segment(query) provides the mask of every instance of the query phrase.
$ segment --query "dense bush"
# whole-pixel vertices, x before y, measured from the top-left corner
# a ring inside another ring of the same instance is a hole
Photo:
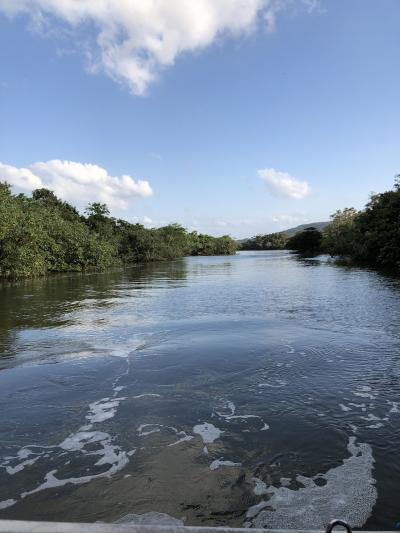
[[[357,229],[356,225],[357,215],[357,211],[353,208],[344,208],[346,209],[336,211],[331,217],[331,223],[324,229],[322,244],[322,249],[332,256],[351,256],[354,252],[354,244],[357,239]]]
[[[390,269],[400,273],[400,183],[397,181],[393,190],[372,196],[370,201],[364,210],[357,215],[355,222],[355,231],[354,250],[351,254],[356,261],[379,267]]]
[[[272,233],[270,234],[261,234],[256,236],[241,243],[241,250],[278,250],[285,249],[288,239],[288,237],[283,233]]]
[[[358,264],[363,264],[392,271],[394,274],[400,275],[400,182],[397,176],[393,190],[373,195],[364,210],[358,212],[353,208],[347,208],[332,215],[331,222],[319,236],[314,231],[312,236],[308,229],[296,235],[288,241],[288,248],[301,252],[309,252],[307,242],[314,241],[314,253],[324,252],[329,254],[333,257],[344,257]]]
[[[33,192],[32,197],[21,195],[12,195],[9,184],[0,182],[0,278],[12,279],[42,275],[52,272],[85,271],[90,270],[100,271],[111,266],[139,262],[173,259],[189,255],[222,255],[235,253],[237,244],[228,236],[217,238],[188,232],[178,224],[173,224],[157,229],[146,229],[142,225],[114,219],[110,215],[106,205],[97,203],[89,204],[85,216],[81,216],[74,207],[56,197],[53,192],[46,189],[39,189]]]
[[[295,250],[301,253],[306,254],[314,254],[319,253],[321,249],[322,237],[322,233],[314,227],[310,227],[296,234],[289,239],[286,246],[288,249]]]

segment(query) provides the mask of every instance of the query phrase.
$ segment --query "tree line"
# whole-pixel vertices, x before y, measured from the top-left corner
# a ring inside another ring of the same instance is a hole
[[[111,217],[107,205],[100,203],[92,203],[88,205],[83,216],[73,206],[57,197],[52,191],[43,188],[34,190],[31,197],[21,194],[12,194],[10,185],[5,182],[0,182],[0,278],[12,280],[43,275],[56,272],[102,271],[111,266],[120,266],[133,263],[176,259],[189,255],[233,255],[237,249],[237,243],[229,236],[215,237],[194,232],[188,232],[180,224],[171,224],[164,227],[148,229],[140,224],[133,224],[124,220]]]
[[[187,231],[177,223],[158,228],[147,229],[142,225],[111,217],[107,205],[99,203],[88,204],[84,216],[68,203],[63,201],[48,189],[36,189],[31,197],[21,194],[13,195],[9,184],[0,181],[0,279],[14,279],[37,276],[55,272],[101,271],[112,266],[120,266],[134,263],[177,259],[189,255],[233,255],[239,247],[243,250],[271,250],[288,249],[304,254],[314,254],[324,253],[356,263],[386,269],[400,275],[400,176],[398,176],[392,190],[372,195],[364,209],[360,211],[350,208],[336,211],[331,217],[330,223],[323,231],[310,227],[289,238],[284,232],[256,236],[238,245],[230,236],[216,237]]]
[[[397,176],[392,190],[377,194],[373,194],[364,209],[360,211],[350,208],[336,211],[331,217],[330,222],[322,232],[313,227],[308,228],[289,238],[283,233],[276,233],[268,235],[259,235],[242,243],[242,249],[284,249],[293,250],[303,254],[316,254],[325,253],[337,258],[341,258],[353,263],[388,270],[400,276],[400,176]]]

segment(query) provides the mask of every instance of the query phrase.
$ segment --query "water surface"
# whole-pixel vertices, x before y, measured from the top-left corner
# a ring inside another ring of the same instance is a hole
[[[400,475],[400,327],[399,282],[374,272],[333,266],[324,259],[300,260],[285,252],[244,252],[232,257],[201,257],[92,275],[57,276],[0,287],[0,518],[79,521],[114,521],[129,513],[163,512],[192,525],[319,528],[333,518],[346,518],[355,527],[391,530],[400,519],[399,491]]]

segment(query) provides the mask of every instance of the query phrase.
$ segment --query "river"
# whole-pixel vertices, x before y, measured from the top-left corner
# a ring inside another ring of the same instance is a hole
[[[56,276],[0,286],[0,518],[68,521],[113,522],[128,514],[165,513],[189,525],[320,528],[333,518],[346,518],[354,528],[393,529],[400,520],[400,282],[372,271],[335,266],[323,258],[301,260],[287,252],[243,252],[231,257],[195,257],[98,274]]]

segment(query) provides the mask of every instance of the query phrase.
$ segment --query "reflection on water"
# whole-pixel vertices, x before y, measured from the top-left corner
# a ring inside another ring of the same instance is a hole
[[[180,261],[142,266],[103,274],[59,276],[0,287],[0,403],[2,415],[0,427],[0,518],[82,521],[114,521],[127,514],[166,513],[190,525],[247,525],[255,527],[321,528],[333,517],[347,518],[354,527],[390,529],[400,520],[396,490],[400,479],[399,438],[400,433],[399,282],[365,270],[339,268],[320,258],[302,261],[285,252],[244,252],[234,257],[190,258]]]

